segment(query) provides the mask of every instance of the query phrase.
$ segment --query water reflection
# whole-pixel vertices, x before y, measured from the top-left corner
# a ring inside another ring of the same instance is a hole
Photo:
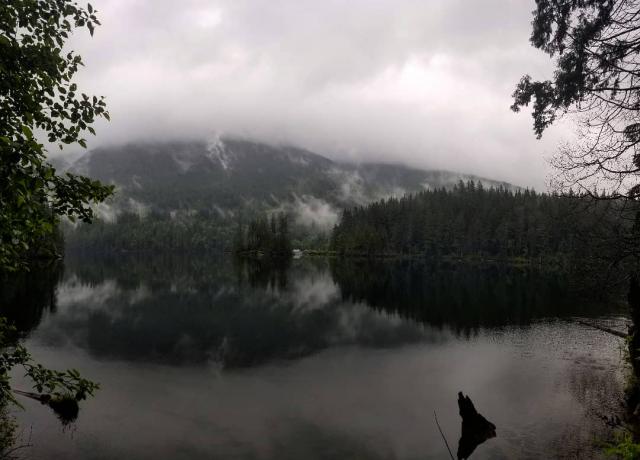
[[[338,287],[325,267],[312,264],[299,266],[291,272],[292,282],[286,282],[286,270],[280,267],[273,270],[254,264],[235,266],[229,261],[180,265],[171,260],[156,260],[152,264],[134,260],[102,265],[99,273],[94,273],[89,264],[76,268],[70,260],[63,282],[57,288],[57,313],[39,332],[39,337],[50,344],[60,346],[68,342],[88,350],[96,357],[124,359],[130,361],[158,361],[175,364],[214,361],[225,367],[243,367],[255,365],[271,359],[289,359],[301,357],[336,344],[364,344],[372,346],[393,346],[420,340],[438,341],[441,334],[431,332],[419,324],[403,321],[394,313],[381,315],[363,305],[342,301]]]
[[[277,260],[236,258],[233,262],[235,267],[238,284],[241,286],[247,281],[252,288],[274,289],[285,290],[287,287],[287,273],[291,266],[292,261],[289,259],[275,259]]]
[[[61,264],[54,264],[46,267],[35,267],[30,272],[19,274],[0,274],[0,316],[7,316],[16,327],[19,337],[24,337],[37,328],[46,314],[56,312],[56,285],[62,280],[63,268]],[[22,458],[30,443],[29,436],[25,435],[24,430],[20,430],[12,411],[14,407],[10,401],[4,399],[0,401],[0,459],[7,459]]]
[[[411,262],[297,260],[287,267],[235,263],[226,259],[157,256],[90,259],[67,257],[64,274],[43,278],[29,290],[10,287],[0,297],[32,309],[21,323],[36,358],[56,368],[76,367],[103,385],[96,398],[86,402],[73,439],[55,430],[38,402],[20,416],[24,426],[35,426],[33,458],[364,458],[444,458],[448,455],[433,424],[433,410],[437,410],[446,434],[458,433],[461,427],[453,391],[468,389],[479,409],[500,429],[500,437],[470,448],[464,424],[458,452],[475,458],[594,458],[598,451],[591,441],[603,433],[595,409],[609,415],[618,408],[620,389],[618,339],[599,331],[557,318],[606,314],[616,311],[604,304],[584,304],[567,291],[558,276],[507,268],[437,267]]]
[[[345,300],[363,302],[372,308],[387,312],[395,312],[404,317],[420,322],[438,326],[447,326],[466,336],[481,327],[492,327],[510,324],[525,325],[542,318],[598,315],[611,311],[612,306],[599,299],[578,297],[577,293],[570,289],[570,280],[562,273],[495,265],[484,266],[458,265],[436,265],[414,260],[406,260],[391,262],[383,260],[353,260],[335,259],[331,265],[331,272]]]
[[[262,262],[238,262],[197,258],[156,257],[152,259],[130,257],[101,260],[98,264],[68,257],[64,278],[60,283],[60,270],[38,275],[0,291],[3,300],[1,313],[11,317],[26,334],[37,326],[45,310],[55,314],[39,332],[40,339],[51,345],[59,346],[68,343],[87,350],[96,357],[181,364],[213,361],[226,368],[251,366],[273,359],[291,359],[305,356],[331,346],[353,344],[375,347],[392,347],[410,343],[444,341],[452,333],[468,336],[482,327],[529,323],[539,318],[602,313],[608,307],[600,303],[589,305],[572,297],[557,276],[509,268],[437,267],[411,262],[367,262],[313,260],[295,261],[293,266],[272,266]]]
[[[45,313],[56,313],[57,307],[56,285],[62,280],[64,270],[61,264],[55,264],[45,267],[36,267],[25,273],[0,275],[0,315],[8,317],[20,333],[25,336],[39,325]]]

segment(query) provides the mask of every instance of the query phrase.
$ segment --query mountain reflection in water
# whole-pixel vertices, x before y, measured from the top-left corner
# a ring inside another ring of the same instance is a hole
[[[460,387],[470,392],[483,411],[491,409],[491,421],[501,428],[499,437],[477,447],[472,458],[556,457],[558,452],[582,458],[597,457],[599,450],[591,441],[603,432],[598,414],[617,410],[620,392],[618,339],[567,320],[573,316],[599,317],[617,312],[602,302],[585,303],[566,290],[567,282],[557,274],[501,267],[437,266],[411,261],[296,260],[289,266],[185,256],[94,258],[67,258],[64,269],[29,274],[31,281],[17,282],[0,291],[3,312],[16,319],[36,357],[51,367],[74,367],[103,385],[97,396],[83,405],[73,439],[55,430],[38,406],[29,406],[18,418],[34,430],[34,458],[55,452],[61,458],[211,458],[443,458],[448,455],[431,417],[436,408],[444,431],[452,441],[460,427],[455,395]],[[148,434],[138,432],[141,426],[150,426]],[[123,435],[125,428],[138,434]]]

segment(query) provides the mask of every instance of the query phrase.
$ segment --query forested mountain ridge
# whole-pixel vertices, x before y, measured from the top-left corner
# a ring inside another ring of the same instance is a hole
[[[117,195],[111,204],[121,211],[137,211],[142,208],[153,211],[164,212],[193,210],[217,212],[222,215],[248,207],[270,209],[292,201],[319,200],[340,208],[368,203],[378,199],[431,188],[452,187],[459,179],[480,181],[487,185],[512,187],[508,184],[446,171],[422,170],[400,165],[369,163],[360,164],[337,162],[315,153],[293,147],[274,146],[246,140],[224,138],[215,142],[195,141],[181,141],[162,143],[139,143],[113,147],[103,147],[92,150],[66,165],[58,161],[58,167],[83,174],[116,185]]]
[[[338,162],[309,151],[293,147],[274,146],[246,140],[223,138],[214,142],[188,141],[135,143],[116,147],[97,148],[65,164],[58,162],[57,168],[85,175],[116,186],[115,196],[97,209],[102,219],[90,226],[66,227],[66,247],[70,249],[96,250],[105,252],[175,250],[190,251],[231,249],[239,223],[277,213],[288,214],[292,244],[298,248],[326,248],[329,234],[343,210],[391,197],[427,189],[448,189],[461,179],[513,189],[509,184],[451,172],[422,170],[400,165],[368,163],[361,164]]]

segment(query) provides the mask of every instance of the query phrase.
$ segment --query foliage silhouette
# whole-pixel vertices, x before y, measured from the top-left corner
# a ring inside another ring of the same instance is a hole
[[[561,114],[572,113],[579,129],[579,135],[574,142],[561,148],[553,161],[559,172],[553,184],[558,190],[567,191],[574,188],[593,197],[602,198],[605,191],[607,198],[635,198],[640,196],[640,185],[637,181],[640,170],[639,142],[640,88],[638,81],[640,66],[637,31],[640,26],[637,0],[590,0],[580,1],[536,0],[531,38],[532,45],[556,59],[553,79],[538,81],[525,74],[519,82],[513,95],[514,102],[511,108],[517,112],[521,107],[533,104],[533,129],[538,138]]]

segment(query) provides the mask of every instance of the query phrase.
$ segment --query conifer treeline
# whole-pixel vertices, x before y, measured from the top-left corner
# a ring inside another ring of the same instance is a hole
[[[84,251],[109,253],[128,252],[191,251],[208,252],[228,249],[234,230],[222,219],[211,214],[199,213],[191,215],[182,215],[173,217],[169,214],[154,213],[145,217],[130,213],[118,215],[117,221],[113,222],[98,220],[89,225],[82,224],[75,228],[65,228],[65,246],[72,251]]]
[[[239,223],[235,233],[233,246],[236,253],[248,255],[254,254],[261,254],[273,257],[290,257],[292,250],[289,229],[288,216],[284,213],[272,214],[269,218],[261,216],[254,219],[245,227],[241,220]]]
[[[403,254],[433,256],[474,256],[500,258],[536,258],[549,257],[576,260],[582,257],[604,257],[602,251],[613,252],[616,248],[608,244],[615,234],[630,232],[630,226],[620,217],[618,205],[606,200],[586,204],[579,196],[559,196],[551,194],[541,194],[528,190],[513,191],[503,188],[484,188],[481,183],[460,182],[454,188],[429,190],[399,198],[390,198],[362,207],[345,210],[339,223],[334,227],[330,248],[344,255],[352,254],[367,255]]]

